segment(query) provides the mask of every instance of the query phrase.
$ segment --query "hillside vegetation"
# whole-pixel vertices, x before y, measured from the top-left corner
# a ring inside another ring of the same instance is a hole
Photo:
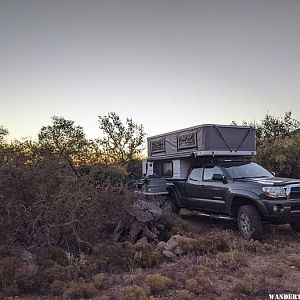
[[[189,216],[178,217],[165,212],[160,217],[159,223],[164,233],[159,235],[159,241],[141,240],[134,244],[124,240],[113,242],[112,234],[119,221],[128,216],[130,207],[140,196],[128,189],[128,184],[141,174],[141,160],[145,135],[143,127],[128,119],[123,123],[115,113],[111,113],[99,118],[99,126],[102,132],[101,138],[93,140],[87,139],[82,127],[61,117],[53,117],[52,124],[45,126],[41,129],[37,140],[7,140],[8,130],[0,126],[0,299],[15,296],[36,299],[42,294],[51,299],[55,296],[59,298],[132,299],[230,299],[267,297],[268,293],[290,292],[300,293],[298,286],[300,271],[299,236],[284,226],[268,227],[264,243],[241,240],[234,224],[208,221]],[[300,146],[299,123],[289,111],[282,117],[267,116],[260,124],[248,123],[257,127],[257,161],[279,176],[300,178]],[[166,244],[173,249],[166,254]]]

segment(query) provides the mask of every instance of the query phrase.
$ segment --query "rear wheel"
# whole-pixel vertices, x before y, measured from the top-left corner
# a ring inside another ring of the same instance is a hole
[[[239,208],[238,213],[238,224],[241,235],[246,239],[251,239],[260,240],[262,237],[262,225],[261,218],[256,208],[252,205],[243,205]]]
[[[293,221],[295,222],[291,222],[290,225],[293,230],[297,232],[300,232],[300,221]]]

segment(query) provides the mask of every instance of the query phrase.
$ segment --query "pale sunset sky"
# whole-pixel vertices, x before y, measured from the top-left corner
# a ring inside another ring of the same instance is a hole
[[[62,116],[83,126],[88,137],[98,137],[100,133],[98,126],[98,117],[114,110],[123,120],[128,116],[138,123],[142,123],[148,136],[195,125],[207,123],[228,124],[232,121],[255,120],[260,121],[266,113],[281,115],[291,109],[294,117],[300,120],[300,0],[294,0],[147,0],[106,0],[0,0],[0,123],[10,131],[10,138],[30,137],[35,139],[41,127],[50,124],[52,115]]]

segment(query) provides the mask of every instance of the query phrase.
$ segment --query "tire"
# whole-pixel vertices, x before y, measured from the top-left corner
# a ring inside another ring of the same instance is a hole
[[[239,208],[238,213],[238,224],[239,230],[244,239],[248,239],[261,240],[262,236],[262,223],[261,218],[256,208],[252,205],[243,205]]]
[[[294,221],[296,222],[291,222],[290,225],[293,230],[297,232],[300,232],[300,221]]]
[[[169,204],[170,208],[170,210],[172,213],[179,214],[180,210],[180,208],[177,201],[177,197],[174,191],[173,190],[169,190],[169,193],[167,197],[167,200]]]

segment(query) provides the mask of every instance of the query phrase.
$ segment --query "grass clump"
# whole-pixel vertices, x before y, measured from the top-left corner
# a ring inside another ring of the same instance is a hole
[[[285,276],[288,272],[289,270],[288,265],[282,262],[274,262],[273,264],[268,267],[267,272],[269,274],[272,276],[281,278]]]
[[[197,295],[207,292],[209,292],[213,291],[213,286],[212,282],[210,278],[210,273],[209,271],[205,269],[206,270],[201,270],[197,273],[195,277],[190,279],[186,280],[186,290]]]
[[[167,277],[160,274],[149,274],[151,275],[147,275],[145,279],[145,283],[149,286],[152,293],[157,293],[161,292],[165,290],[171,285],[172,281],[171,279]]]
[[[66,283],[64,281],[58,280],[54,280],[50,286],[50,291],[53,295],[62,296],[66,287]]]
[[[132,267],[132,255],[130,251],[127,246],[127,243],[101,243],[94,247],[92,255],[83,255],[77,263],[82,272],[91,276],[101,273],[116,273],[125,272],[129,271]]]
[[[292,255],[288,255],[287,258],[288,263],[292,266],[297,267],[295,268],[300,269],[300,255],[298,254],[290,254]]]
[[[207,237],[199,237],[195,239],[188,242],[183,242],[181,245],[182,251],[183,249],[183,254],[204,255],[205,254],[214,254],[220,251],[222,252],[231,250],[230,249],[230,245],[231,241],[229,236],[225,234],[214,234],[214,235]]]
[[[161,234],[159,237],[160,240],[166,241],[175,235],[180,235],[189,237],[193,237],[194,235],[190,228],[190,225],[184,220],[180,217],[174,214],[164,214],[160,221],[165,227],[165,229]]]
[[[68,260],[66,252],[61,248],[57,247],[48,247],[40,249],[40,250],[37,255],[37,263],[39,266],[43,266],[48,267],[52,265],[57,264],[63,266],[67,266],[68,264]]]
[[[120,300],[149,300],[147,291],[143,288],[137,285],[131,285],[133,286],[128,286],[124,288],[121,294]]]
[[[131,254],[132,266],[132,267],[139,268],[147,268],[155,266],[163,260],[163,258],[161,250],[149,243],[135,244],[129,244],[128,242],[127,246]]]
[[[94,297],[97,293],[97,290],[94,284],[95,283],[90,282],[86,283],[88,282],[80,281],[82,282],[72,282],[63,294],[63,297],[69,299],[73,299],[90,298]]]
[[[245,240],[243,241],[242,242],[242,250],[247,251],[253,253],[259,254],[264,253],[271,253],[275,252],[276,248],[273,246],[269,244],[260,242],[261,241],[254,240],[256,241],[252,240],[248,241],[249,240]]]
[[[237,282],[233,288],[233,292],[237,294],[241,294],[249,296],[254,294],[256,291],[258,287],[257,282],[253,279],[255,278],[247,277],[246,277]]]
[[[220,266],[227,269],[232,270],[236,270],[242,266],[245,266],[246,264],[245,257],[244,253],[241,252],[236,250],[231,250],[233,251],[218,253],[216,256],[216,262],[217,266]]]
[[[190,300],[195,299],[196,295],[192,292],[188,291],[190,290],[184,289],[182,290],[178,290],[176,294],[176,299],[185,300]]]
[[[109,282],[109,281],[106,275],[102,273],[100,273],[98,274],[94,276],[93,275],[92,282],[93,282],[95,287],[98,289],[102,289],[106,287],[107,287],[107,286]]]

